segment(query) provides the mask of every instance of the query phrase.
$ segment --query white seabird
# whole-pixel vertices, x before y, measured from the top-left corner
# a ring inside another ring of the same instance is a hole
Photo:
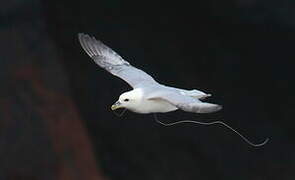
[[[85,51],[98,65],[114,75],[117,76],[127,82],[134,89],[132,90],[121,94],[117,102],[112,105],[110,109],[114,110],[120,108],[125,108],[131,111],[144,114],[151,113],[163,113],[173,111],[180,109],[184,111],[196,113],[210,113],[218,111],[222,109],[222,106],[215,104],[204,102],[200,100],[212,95],[210,95],[198,90],[188,90],[171,87],[158,83],[149,75],[143,71],[133,66],[110,48],[105,45],[100,41],[83,33],[79,33],[78,36],[80,44]]]

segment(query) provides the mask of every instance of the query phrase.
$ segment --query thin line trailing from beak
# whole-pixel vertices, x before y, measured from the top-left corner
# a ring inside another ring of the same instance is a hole
[[[128,109],[123,108],[125,109],[120,113],[115,112],[117,111],[113,111],[114,114],[118,117],[122,117],[127,110]]]
[[[197,124],[206,125],[220,124],[224,126],[232,131],[242,138],[245,142],[252,146],[257,147],[259,147],[265,145],[269,140],[269,138],[266,138],[262,143],[258,143],[258,144],[253,143],[241,134],[236,130],[231,127],[225,123],[221,121],[216,121],[205,123],[207,122],[202,122],[189,120],[185,120],[179,121],[172,123],[164,123],[159,120],[158,119],[156,114],[154,114],[154,118],[156,122],[160,123],[162,125],[167,126],[171,126],[182,123],[193,123]]]

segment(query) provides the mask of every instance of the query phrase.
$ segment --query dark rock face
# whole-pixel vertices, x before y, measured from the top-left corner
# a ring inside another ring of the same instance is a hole
[[[291,179],[295,176],[294,112],[294,55],[295,29],[294,2],[290,0],[280,2],[272,0],[251,1],[233,0],[220,1],[214,0],[196,2],[198,4],[150,1],[97,1],[85,0],[81,2],[28,0],[14,0],[1,3],[0,13],[0,179],[72,180],[135,179],[145,180],[158,179],[236,179]],[[188,89],[199,89],[213,95],[208,100],[223,106],[222,110],[214,114],[201,115],[179,112],[160,114],[161,121],[170,122],[187,119],[207,122],[213,120],[222,120],[239,130],[253,141],[259,142],[265,138],[270,137],[269,143],[260,149],[250,147],[233,134],[219,127],[202,127],[186,124],[169,127],[163,127],[152,120],[152,116],[129,113],[120,118],[114,116],[110,110],[110,106],[121,93],[130,89],[126,83],[100,69],[83,51],[77,39],[79,32],[88,33],[103,41],[131,64],[145,71],[162,83]]]

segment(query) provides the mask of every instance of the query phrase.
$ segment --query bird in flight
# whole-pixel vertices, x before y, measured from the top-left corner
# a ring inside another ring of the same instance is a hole
[[[133,89],[120,95],[118,101],[111,106],[112,111],[119,108],[125,108],[131,111],[144,114],[151,113],[163,113],[177,110],[178,109],[189,112],[198,113],[210,113],[218,111],[222,109],[222,106],[215,104],[200,101],[210,95],[198,90],[188,90],[167,86],[159,83],[147,73],[133,66],[110,48],[105,45],[100,41],[81,32],[78,36],[80,44],[86,53],[101,67],[112,74],[126,81]]]
[[[146,114],[153,113],[164,113],[174,111],[179,109],[187,112],[198,113],[212,113],[221,110],[223,106],[201,101],[211,95],[195,89],[191,90],[187,90],[168,86],[158,83],[155,79],[145,72],[133,66],[119,55],[100,41],[95,39],[95,38],[83,33],[79,33],[78,38],[81,45],[85,52],[94,60],[96,64],[112,74],[126,81],[133,89],[120,95],[118,101],[111,106],[111,110],[115,110],[121,108],[127,109],[136,113]],[[267,143],[269,139],[267,138],[263,143],[255,144],[251,142],[237,131],[221,121],[216,121],[208,123],[188,120],[180,121],[166,124],[156,119],[160,124],[167,126],[173,125],[184,122],[196,123],[204,125],[221,124],[233,131],[249,144],[253,146],[261,146]]]

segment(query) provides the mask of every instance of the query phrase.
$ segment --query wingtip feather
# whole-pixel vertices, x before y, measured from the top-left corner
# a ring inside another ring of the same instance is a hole
[[[98,53],[92,45],[92,44],[96,42],[94,41],[93,41],[91,37],[87,34],[82,33],[78,33],[78,39],[82,47],[89,56],[92,57],[96,55]]]

